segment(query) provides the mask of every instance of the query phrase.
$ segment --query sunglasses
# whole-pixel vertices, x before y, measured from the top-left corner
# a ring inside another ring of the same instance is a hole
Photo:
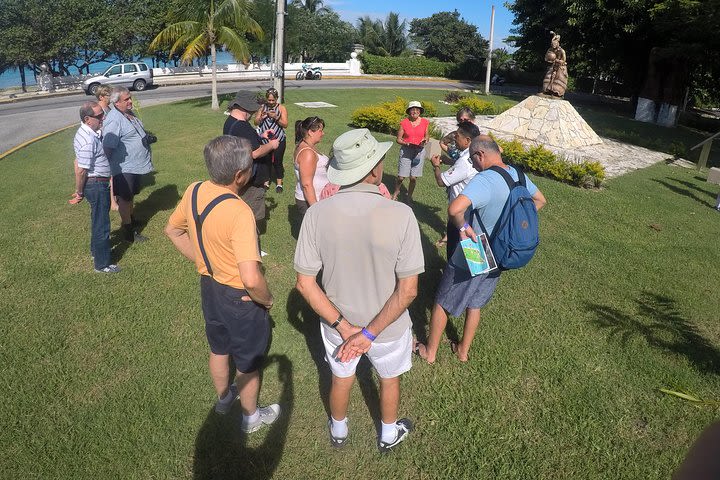
[[[99,120],[101,120],[105,117],[105,113],[103,112],[99,113],[101,114],[95,115],[90,115],[87,117],[92,118]]]

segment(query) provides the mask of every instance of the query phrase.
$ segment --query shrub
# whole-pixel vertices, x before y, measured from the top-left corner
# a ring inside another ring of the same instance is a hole
[[[395,134],[399,126],[400,122],[406,115],[405,110],[409,102],[405,99],[401,97],[397,97],[394,101],[359,108],[352,113],[351,118],[351,125],[360,128],[367,128],[373,131],[391,134]],[[435,107],[432,103],[421,101],[424,111],[424,116],[429,117],[433,117],[437,115],[437,111]]]
[[[497,105],[489,101],[476,96],[471,96],[459,99],[452,108],[455,115],[461,108],[465,107],[469,108],[477,115],[497,115],[511,108],[515,104],[509,103],[505,103]]]
[[[598,162],[569,162],[541,146],[532,147],[527,150],[518,140],[508,141],[501,140],[496,138],[496,142],[500,145],[503,150],[502,156],[507,163],[520,166],[528,171],[566,183],[583,188],[599,188],[604,180],[605,174],[603,166]]]
[[[367,53],[363,53],[358,57],[361,62],[363,72],[367,74],[408,75],[421,76],[447,77],[454,64],[446,62],[442,62],[421,57],[387,57],[372,55]]]
[[[455,103],[462,99],[466,97],[465,93],[461,91],[451,91],[447,92],[444,98],[444,101],[451,104]]]

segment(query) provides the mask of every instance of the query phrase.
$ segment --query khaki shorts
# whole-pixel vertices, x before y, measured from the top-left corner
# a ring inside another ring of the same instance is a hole
[[[381,378],[395,378],[410,370],[412,365],[411,359],[412,349],[412,333],[409,326],[400,339],[384,343],[373,343],[366,355]],[[320,325],[321,334],[326,353],[325,358],[331,369],[332,373],[335,377],[344,378],[354,375],[360,359],[359,356],[347,362],[340,362],[335,355],[340,345],[326,335],[324,326]]]
[[[264,220],[266,216],[265,195],[265,188],[250,185],[241,195],[242,200],[250,207],[254,215],[256,221]]]

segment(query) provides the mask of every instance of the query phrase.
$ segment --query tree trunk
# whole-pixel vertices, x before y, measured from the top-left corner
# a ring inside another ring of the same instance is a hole
[[[219,104],[217,94],[217,87],[216,64],[216,47],[214,43],[211,43],[210,47],[211,51],[211,57],[212,79],[211,83],[212,85],[212,94],[211,92],[212,100],[212,104],[211,106],[212,110],[219,110]]]
[[[21,84],[22,90],[23,93],[27,93],[26,83],[25,70],[25,66],[20,64],[19,68],[21,80]]]

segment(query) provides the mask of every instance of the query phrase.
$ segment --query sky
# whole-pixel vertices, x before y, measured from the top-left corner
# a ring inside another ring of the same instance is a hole
[[[342,19],[355,25],[358,18],[367,15],[374,19],[385,19],[390,11],[398,13],[403,20],[408,20],[408,25],[413,18],[424,18],[440,11],[452,11],[456,9],[464,20],[476,26],[479,32],[485,39],[489,39],[491,11],[492,2],[485,0],[455,0],[446,4],[442,2],[426,0],[396,0],[392,2],[385,0],[325,0],[323,4],[330,7],[338,13]],[[493,48],[505,47],[502,40],[508,36],[512,27],[513,14],[504,6],[502,1],[498,1],[495,5],[495,22]]]

